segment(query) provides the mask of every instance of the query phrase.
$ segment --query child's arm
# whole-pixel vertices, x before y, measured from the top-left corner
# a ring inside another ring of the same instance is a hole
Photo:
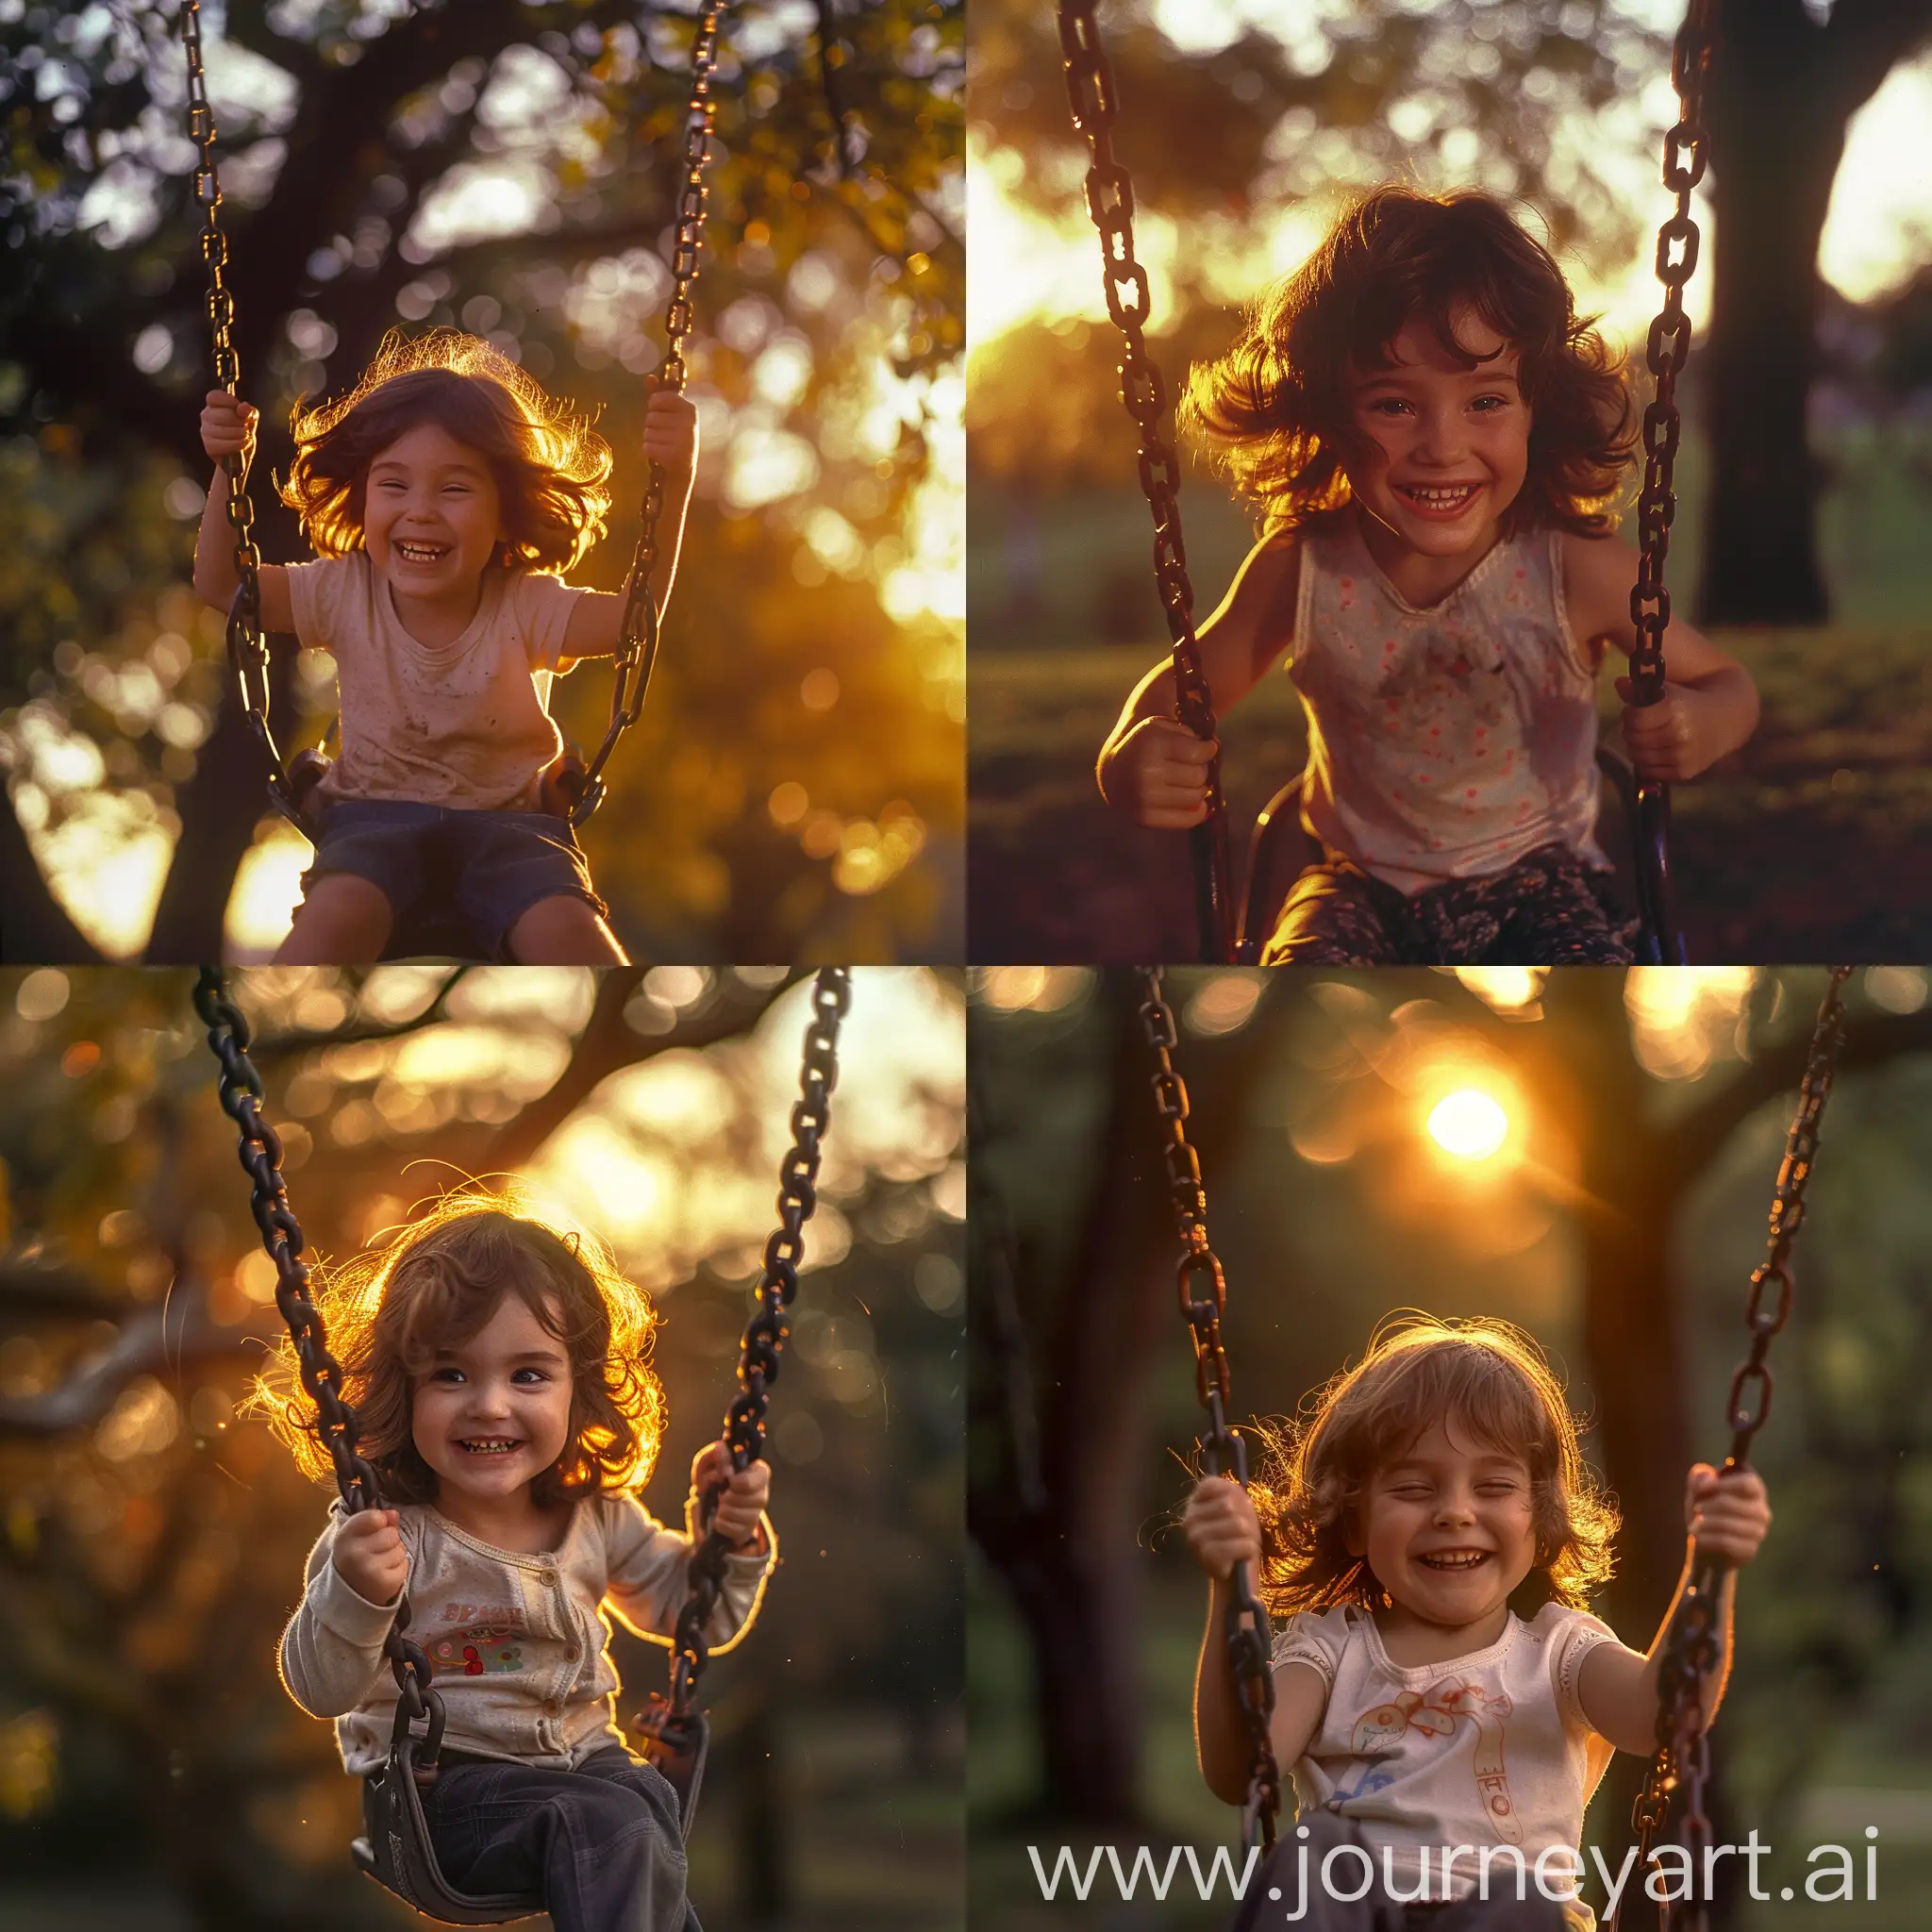
[[[1105,799],[1143,826],[1180,829],[1200,824],[1205,816],[1207,769],[1218,746],[1198,739],[1174,718],[1175,699],[1172,662],[1152,669],[1136,686],[1099,755],[1095,775]],[[1252,550],[1221,605],[1197,630],[1203,672],[1218,719],[1250,691],[1287,644],[1298,583],[1298,548],[1291,541],[1265,539]]]
[[[1646,1656],[1640,1656],[1622,1645],[1604,1641],[1589,1652],[1578,1674],[1577,1694],[1590,1724],[1619,1749],[1647,1756],[1655,1752],[1659,1710],[1659,1679],[1667,1634],[1676,1604],[1701,1557],[1715,1557],[1729,1566],[1723,1574],[1717,1608],[1719,1658],[1700,1695],[1707,1727],[1720,1705],[1730,1667],[1736,1569],[1754,1558],[1770,1524],[1771,1514],[1762,1479],[1747,1468],[1720,1476],[1708,1464],[1697,1464],[1689,1473],[1686,1506],[1690,1540],[1685,1569],[1673,1602]]]
[[[1750,738],[1758,719],[1758,694],[1746,670],[1674,614],[1664,640],[1667,678],[1662,697],[1654,707],[1631,707],[1629,678],[1618,677],[1617,690],[1627,703],[1621,722],[1631,759],[1642,778],[1666,782],[1691,779]],[[1564,541],[1566,608],[1573,630],[1579,639],[1608,638],[1628,655],[1637,641],[1629,602],[1639,562],[1637,552],[1620,540],[1570,536]]]
[[[236,541],[227,515],[229,483],[221,459],[233,454],[242,458],[244,478],[253,456],[258,410],[217,389],[207,393],[199,428],[205,452],[216,465],[199,529],[193,573],[194,590],[206,604],[225,613],[231,605],[240,581],[234,559]],[[274,564],[258,565],[261,623],[267,631],[292,632],[294,625],[286,569]]]
[[[408,1562],[394,1510],[365,1510],[341,1522],[333,1521],[309,1555],[304,1600],[285,1630],[280,1649],[282,1675],[291,1694],[302,1708],[316,1717],[340,1716],[357,1708],[368,1696],[383,1672],[383,1643],[394,1618],[397,1595],[408,1581]]]
[[[1227,1804],[1240,1805],[1246,1801],[1250,1745],[1225,1636],[1231,1574],[1236,1563],[1246,1562],[1252,1579],[1261,1555],[1258,1521],[1244,1488],[1228,1478],[1210,1475],[1197,1485],[1186,1507],[1182,1525],[1191,1550],[1210,1577],[1210,1599],[1194,1689],[1197,1760],[1208,1788]],[[1309,1665],[1291,1661],[1274,1669],[1275,1701],[1271,1735],[1277,1766],[1287,1768],[1304,1754],[1324,1713],[1329,1689],[1321,1674]]]
[[[698,431],[696,408],[684,393],[654,389],[647,407],[643,441],[643,454],[664,471],[664,504],[657,532],[658,557],[651,579],[660,619],[668,606],[683,537],[698,453]],[[563,638],[561,656],[572,658],[614,655],[621,638],[623,616],[630,587],[628,578],[622,593],[589,591],[578,598]]]

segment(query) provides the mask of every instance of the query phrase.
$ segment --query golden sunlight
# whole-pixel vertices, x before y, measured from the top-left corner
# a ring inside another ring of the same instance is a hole
[[[301,876],[311,861],[311,846],[294,827],[278,817],[258,837],[242,859],[230,898],[225,924],[225,950],[230,963],[250,964],[267,960],[288,934],[301,892]]]
[[[1742,1048],[1740,1037],[1744,1008],[1757,974],[1754,967],[1634,967],[1627,975],[1624,993],[1637,1057],[1646,1071],[1658,1079],[1681,1080],[1699,1077],[1716,1058],[1740,1057]]]
[[[1493,1094],[1479,1088],[1464,1087],[1450,1092],[1436,1104],[1427,1116],[1427,1131],[1438,1146],[1454,1157],[1471,1162],[1486,1161],[1500,1151],[1510,1134],[1511,1122],[1507,1111]]]

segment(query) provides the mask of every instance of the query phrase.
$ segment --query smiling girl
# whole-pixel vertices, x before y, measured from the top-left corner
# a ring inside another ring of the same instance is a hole
[[[562,582],[604,531],[613,456],[605,441],[486,341],[443,328],[412,341],[392,331],[348,396],[295,412],[295,459],[280,495],[299,515],[316,561],[258,567],[262,624],[335,658],[341,694],[341,753],[314,788],[316,858],[278,963],[361,963],[378,959],[396,922],[431,894],[449,896],[486,956],[530,963],[622,963],[555,783],[564,746],[547,708],[549,681],[582,658],[613,654],[626,599]],[[695,409],[684,394],[659,390],[648,401],[642,451],[665,472],[665,515],[652,591],[661,610],[672,587],[698,450]],[[237,590],[225,478],[217,475],[200,527],[194,586],[205,601],[225,611]],[[258,411],[220,390],[207,395],[200,434],[209,458],[252,458]]]
[[[1607,644],[1630,651],[1636,552],[1612,536],[1608,505],[1632,451],[1628,389],[1548,256],[1491,196],[1470,192],[1437,198],[1385,186],[1350,209],[1304,268],[1268,294],[1225,358],[1191,375],[1186,407],[1265,527],[1223,604],[1199,629],[1202,664],[1217,716],[1240,702],[1283,653],[1307,711],[1309,748],[1301,813],[1324,856],[1297,880],[1264,955],[1265,963],[1553,963],[1629,958],[1600,900],[1594,684]],[[1659,704],[1624,710],[1623,734],[1640,775],[1658,782],[1691,778],[1746,740],[1757,720],[1757,694],[1744,671],[1679,618],[1669,630],[1670,680]],[[1141,679],[1100,754],[1097,778],[1108,802],[1144,826],[1182,829],[1204,821],[1208,766],[1218,749],[1176,723],[1171,667]]]
[[[1320,1392],[1310,1420],[1272,1439],[1270,1464],[1253,1493],[1219,1475],[1198,1483],[1183,1516],[1188,1544],[1212,1581],[1194,1706],[1201,1770],[1215,1793],[1238,1805],[1245,1795],[1248,1750],[1224,1631],[1232,1567],[1249,1563],[1276,1627],[1273,1741],[1277,1763],[1291,1769],[1302,1819],[1249,1890],[1240,1927],[1281,1922],[1261,1907],[1270,1889],[1306,1907],[1288,1915],[1315,1931],[1402,1924],[1402,1906],[1433,1901],[1435,1932],[1477,1925],[1588,1928],[1588,1908],[1557,1902],[1580,1874],[1583,1810],[1616,1749],[1649,1756],[1656,1746],[1665,1619],[1647,1654],[1627,1649],[1584,1605],[1612,1572],[1617,1516],[1584,1463],[1563,1391],[1531,1339],[1507,1323],[1410,1317],[1384,1326],[1364,1358]],[[1698,1553],[1734,1567],[1753,1560],[1771,1521],[1763,1483],[1753,1472],[1697,1465],[1686,1479],[1687,1558],[1680,1594]],[[1725,1574],[1718,1609],[1721,1658],[1703,1689],[1707,1724],[1728,1674],[1734,1574]],[[1326,1887],[1307,1882],[1342,1844],[1359,1848]],[[1374,1876],[1366,1897],[1337,1898],[1356,1889],[1363,1863]],[[1628,1858],[1607,1886],[1632,1885]]]
[[[713,1650],[730,1646],[754,1619],[776,1547],[763,1512],[770,1474],[761,1459],[734,1474],[724,1444],[711,1443],[693,1463],[685,1535],[659,1525],[637,1502],[665,1427],[662,1392],[650,1364],[655,1311],[598,1244],[475,1193],[449,1196],[392,1240],[325,1276],[316,1297],[358,1423],[358,1447],[396,1507],[345,1515],[340,1498],[308,1557],[304,1599],[283,1636],[279,1660],[290,1695],[309,1714],[334,1717],[345,1771],[363,1776],[385,1763],[398,1695],[382,1646],[407,1587],[412,1636],[426,1647],[447,1714],[446,1744],[422,1802],[442,1875],[460,1890],[541,1893],[560,1932],[685,1932],[685,1858],[676,1797],[662,1774],[625,1749],[615,1723],[610,1616],[639,1634],[668,1640],[683,1602],[706,1493],[716,1492],[708,1526],[728,1543],[721,1599],[706,1636]],[[335,1481],[311,1409],[295,1386],[260,1391],[272,1426],[311,1479]]]

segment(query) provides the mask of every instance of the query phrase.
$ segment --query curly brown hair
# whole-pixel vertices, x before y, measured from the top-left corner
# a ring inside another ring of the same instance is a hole
[[[466,1189],[442,1196],[388,1239],[339,1267],[317,1266],[310,1291],[343,1374],[343,1397],[356,1409],[358,1453],[375,1467],[387,1503],[434,1501],[439,1479],[415,1446],[411,1425],[415,1391],[439,1349],[461,1345],[489,1324],[507,1294],[515,1293],[568,1354],[573,1382],[570,1436],[557,1461],[532,1480],[532,1501],[544,1509],[581,1495],[640,1490],[650,1475],[665,1425],[664,1392],[650,1364],[658,1315],[645,1293],[625,1276],[602,1242],[577,1230],[561,1231],[518,1196]],[[295,1351],[285,1335],[272,1372],[258,1379],[250,1400],[309,1478],[334,1484],[334,1467],[321,1441],[316,1411],[302,1388]]]
[[[414,340],[391,329],[351,392],[334,401],[297,406],[291,422],[297,455],[278,495],[299,515],[305,534],[320,557],[342,557],[363,546],[367,475],[375,458],[414,427],[432,423],[487,459],[501,497],[502,537],[491,561],[506,569],[565,572],[575,566],[605,532],[613,453],[588,420],[549,396],[527,374],[488,342],[453,328],[439,328]]]
[[[1475,190],[1434,196],[1389,183],[1355,201],[1303,267],[1267,291],[1224,356],[1190,371],[1180,418],[1274,534],[1289,534],[1353,501],[1347,467],[1357,442],[1348,402],[1350,376],[1390,365],[1391,343],[1410,321],[1425,322],[1445,352],[1479,367],[1455,334],[1458,317],[1476,317],[1520,353],[1519,387],[1532,412],[1526,480],[1500,521],[1504,535],[1550,525],[1582,534],[1600,534],[1635,442],[1634,409],[1624,366],[1607,350],[1591,317],[1579,318],[1559,266],[1494,197]]]
[[[1251,1491],[1262,1528],[1261,1592],[1270,1613],[1283,1616],[1352,1603],[1374,1609],[1385,1595],[1367,1560],[1348,1550],[1350,1524],[1374,1474],[1436,1422],[1454,1419],[1484,1445],[1524,1459],[1530,1470],[1536,1565],[1511,1598],[1511,1607],[1525,1615],[1551,1600],[1578,1609],[1613,1573],[1619,1513],[1580,1455],[1577,1420],[1537,1341],[1512,1324],[1491,1319],[1444,1320],[1408,1311],[1380,1324],[1362,1361],[1342,1371],[1311,1398],[1307,1419],[1261,1428],[1265,1463]]]

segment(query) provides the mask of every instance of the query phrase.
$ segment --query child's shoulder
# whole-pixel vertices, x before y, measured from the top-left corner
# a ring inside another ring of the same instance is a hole
[[[1541,1607],[1530,1619],[1519,1619],[1534,1642],[1557,1650],[1566,1649],[1580,1638],[1592,1641],[1616,1638],[1609,1626],[1589,1610],[1571,1607],[1553,1599]]]
[[[1324,1608],[1295,1611],[1278,1622],[1274,1630],[1274,1659],[1276,1664],[1294,1659],[1324,1665],[1330,1675],[1351,1641],[1358,1641],[1362,1625],[1372,1620],[1369,1610],[1351,1602]]]

